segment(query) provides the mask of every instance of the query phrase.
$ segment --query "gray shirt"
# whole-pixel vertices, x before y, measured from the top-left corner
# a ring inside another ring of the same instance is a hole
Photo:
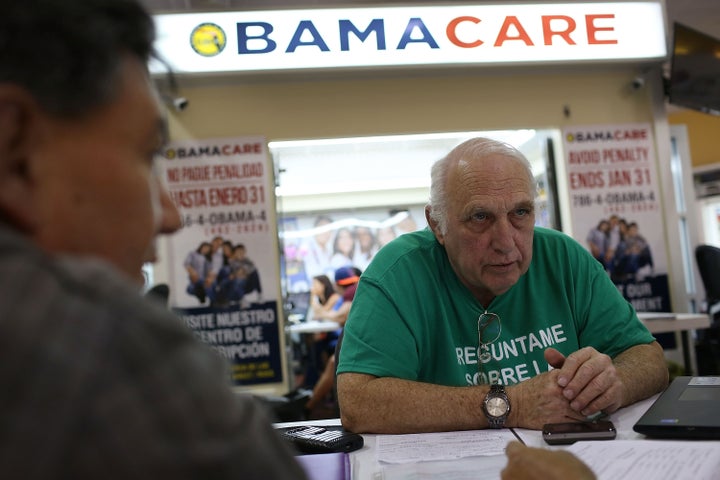
[[[177,317],[160,305],[142,298],[134,286],[109,266],[96,261],[75,259],[53,260],[38,250],[26,239],[0,225],[0,425],[0,469],[4,477],[30,479],[250,479],[300,479],[306,477],[289,450],[273,430],[264,411],[249,395],[237,395],[229,387],[225,362],[203,344],[199,343]]]

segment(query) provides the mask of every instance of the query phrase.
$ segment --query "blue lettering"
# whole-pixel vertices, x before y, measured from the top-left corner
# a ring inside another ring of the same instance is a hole
[[[352,32],[362,43],[369,37],[372,32],[376,33],[377,50],[385,50],[386,46],[384,32],[384,21],[381,19],[373,19],[365,31],[361,31],[349,20],[339,20],[339,26],[341,47],[341,51],[349,51],[349,33]]]
[[[420,18],[411,18],[399,43],[397,49],[400,50],[405,48],[409,42],[423,43],[427,43],[430,47],[435,49],[440,48],[432,36],[429,31]],[[419,30],[423,37],[418,39],[413,39],[412,35],[415,29]]]
[[[308,20],[302,20],[299,24],[287,48],[286,53],[291,53],[295,51],[298,46],[307,45],[315,45],[322,51],[328,51],[330,50],[320,34],[312,22]],[[308,32],[312,38],[312,41],[305,42],[300,40],[304,32]]]
[[[267,53],[274,51],[277,46],[276,42],[270,39],[269,35],[274,30],[271,24],[264,22],[259,22],[255,23],[237,23],[238,45],[238,54]],[[260,40],[265,42],[266,47],[263,49],[250,50],[248,46],[249,40]],[[256,36],[250,36],[247,32],[249,27],[260,27],[263,33]]]

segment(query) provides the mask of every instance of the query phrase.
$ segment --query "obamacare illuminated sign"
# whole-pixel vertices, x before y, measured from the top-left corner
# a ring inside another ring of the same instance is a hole
[[[663,12],[660,1],[641,2],[519,4],[292,10],[160,15],[155,17],[158,34],[156,48],[177,73],[240,72],[419,65],[489,65],[561,62],[643,60],[663,60],[667,56]]]

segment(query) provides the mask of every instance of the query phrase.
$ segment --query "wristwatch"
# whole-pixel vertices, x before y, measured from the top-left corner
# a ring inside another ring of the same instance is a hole
[[[504,428],[506,420],[511,408],[508,396],[503,385],[493,384],[490,389],[485,398],[482,407],[487,419],[490,428]]]

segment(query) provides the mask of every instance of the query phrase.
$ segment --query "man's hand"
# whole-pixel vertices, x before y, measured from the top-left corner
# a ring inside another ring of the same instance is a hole
[[[592,347],[584,347],[565,358],[557,349],[549,348],[545,350],[545,359],[556,369],[558,386],[562,389],[562,396],[567,399],[572,410],[584,416],[589,416],[601,411],[611,413],[619,409],[623,404],[623,384],[614,364],[609,356],[600,353]]]
[[[563,395],[563,391],[558,382],[558,370],[552,370],[541,374],[508,388],[508,394],[513,405],[509,420],[509,426],[539,430],[547,423],[560,423],[574,420],[581,421],[585,419],[582,415],[572,410],[569,402]]]
[[[506,480],[564,480],[568,479],[579,480],[594,480],[596,477],[589,467],[569,452],[561,450],[556,451],[538,448],[527,447],[517,442],[510,442],[506,449],[508,463],[501,473],[501,479]]]

